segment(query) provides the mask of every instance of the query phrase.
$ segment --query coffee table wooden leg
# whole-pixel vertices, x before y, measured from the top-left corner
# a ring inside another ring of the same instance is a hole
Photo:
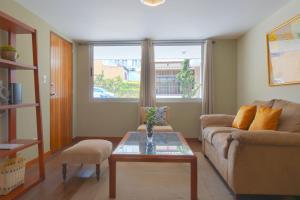
[[[110,157],[109,160],[109,197],[112,198],[116,198],[116,161]]]
[[[196,157],[192,160],[191,161],[191,200],[196,200],[198,199],[197,194],[197,183],[198,179],[197,175],[198,177],[197,168],[197,159]]]

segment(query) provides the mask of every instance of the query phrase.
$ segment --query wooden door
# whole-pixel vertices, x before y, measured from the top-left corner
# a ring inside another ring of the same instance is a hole
[[[50,143],[52,152],[59,150],[68,145],[72,142],[72,91],[73,87],[72,84],[72,44],[55,34],[56,33],[51,33],[51,62],[50,99],[50,129],[51,139]]]

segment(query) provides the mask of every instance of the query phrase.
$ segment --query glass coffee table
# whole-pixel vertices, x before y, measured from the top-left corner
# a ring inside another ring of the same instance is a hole
[[[147,142],[147,137],[145,133],[135,132],[128,132],[123,138],[119,144],[113,152],[109,159],[109,192],[110,198],[116,198],[116,162],[156,162],[179,163],[190,163],[191,168],[190,172],[191,178],[190,180],[191,184],[191,200],[197,200],[197,158],[192,151],[186,141],[183,137],[181,133],[176,132],[154,133],[153,136],[153,142],[151,143]]]

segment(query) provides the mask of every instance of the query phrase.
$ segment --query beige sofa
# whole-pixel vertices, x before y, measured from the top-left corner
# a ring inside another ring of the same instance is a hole
[[[244,131],[237,129],[231,127],[234,116],[217,114],[201,116],[203,154],[208,158],[231,189],[237,196],[242,195],[250,195],[254,194],[259,195],[300,195],[300,104],[290,102],[282,100],[274,100],[266,102],[256,102],[253,104],[264,105],[276,108],[282,108],[283,110],[278,127],[278,131],[262,131],[256,132]]]

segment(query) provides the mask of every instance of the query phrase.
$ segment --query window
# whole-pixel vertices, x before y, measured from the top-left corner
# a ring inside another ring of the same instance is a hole
[[[154,46],[155,56],[156,85],[156,97],[163,99],[171,99],[169,98],[178,99],[182,98],[189,99],[197,99],[201,98],[202,72],[202,47],[200,44],[196,45],[183,45],[173,46],[169,45],[159,46],[159,44]]]
[[[92,75],[93,82],[91,92],[92,90],[92,97],[102,99],[134,99],[139,97],[140,85],[141,59],[141,46],[93,46],[93,66]]]

